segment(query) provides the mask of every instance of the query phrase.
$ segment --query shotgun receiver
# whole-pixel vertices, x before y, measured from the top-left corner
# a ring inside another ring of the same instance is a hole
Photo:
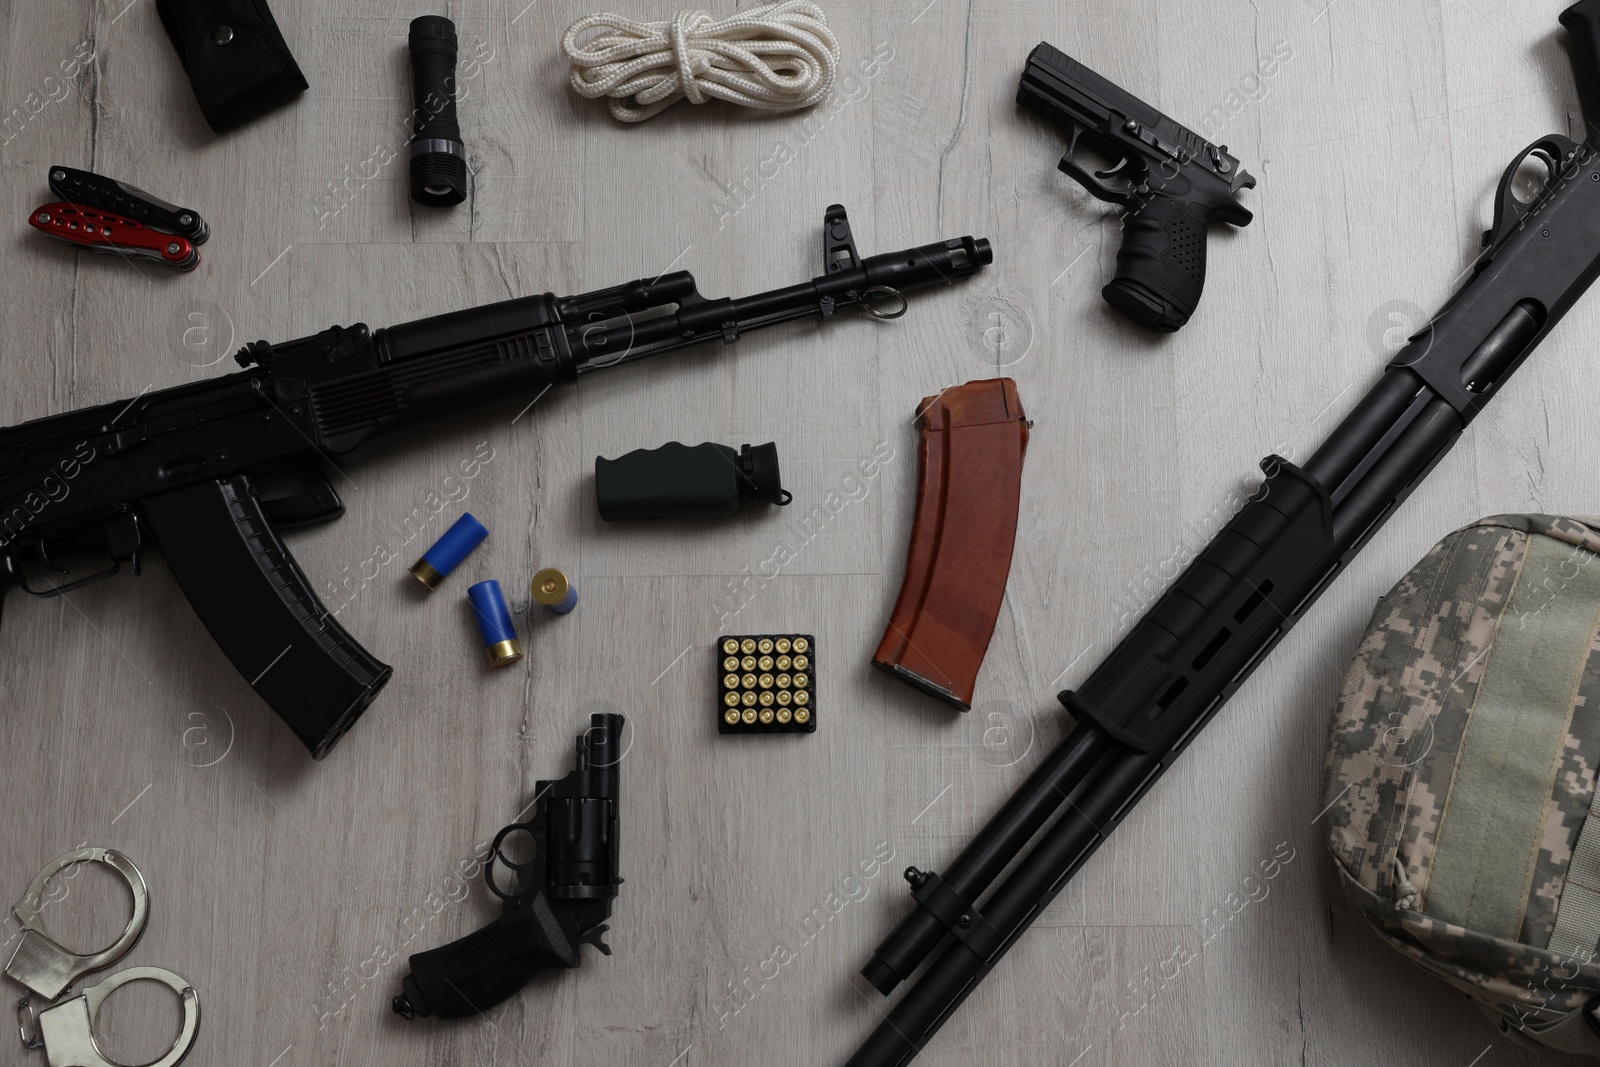
[[[1058,694],[1074,726],[941,875],[911,867],[905,873],[917,904],[879,945],[861,973],[885,996],[913,974],[943,942],[947,945],[852,1058],[847,1067],[898,1067],[912,1060],[1246,679],[1423,479],[1523,362],[1600,275],[1600,157],[1593,137],[1585,145],[1552,134],[1530,145],[1507,169],[1499,185],[1494,222],[1471,276],[1424,329],[1394,357],[1377,383],[1301,468],[1275,456],[1263,461],[1266,483],[1077,690]],[[1600,117],[1600,0],[1585,0],[1564,12],[1580,99],[1591,129]],[[1545,188],[1528,204],[1512,190],[1519,169],[1531,157],[1546,168]]]
[[[741,299],[702,297],[691,274],[681,270],[570,298],[543,293],[373,331],[362,323],[277,345],[259,340],[237,353],[240,372],[0,429],[0,598],[14,586],[34,596],[56,596],[140,562],[156,546],[223,653],[319,759],[372,701],[392,671],[353,639],[326,610],[278,534],[286,528],[339,518],[344,507],[322,464],[377,437],[399,435],[424,424],[510,403],[529,404],[553,386],[571,384],[582,375],[717,338],[730,344],[745,332],[800,318],[832,319],[839,310],[857,305],[884,319],[904,313],[905,291],[971,276],[993,260],[989,241],[968,236],[863,259],[858,255],[843,206],[833,205],[824,217],[824,273],[812,281]],[[70,579],[60,560],[91,552],[108,560],[96,573]]]

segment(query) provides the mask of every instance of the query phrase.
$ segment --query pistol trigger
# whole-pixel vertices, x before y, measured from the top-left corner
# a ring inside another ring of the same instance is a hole
[[[1095,177],[1102,180],[1117,177],[1131,162],[1129,158],[1124,157],[1108,170],[1095,172]]]

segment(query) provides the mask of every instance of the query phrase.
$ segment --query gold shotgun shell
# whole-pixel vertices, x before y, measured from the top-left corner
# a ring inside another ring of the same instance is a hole
[[[759,703],[763,706],[771,706],[774,700],[774,694],[769,691],[764,691],[758,694]]]
[[[760,652],[764,654],[771,653],[774,647],[774,643],[772,639],[768,638],[761,638],[758,642],[758,648]]]
[[[738,670],[740,662],[737,656],[729,656],[723,660],[723,669],[730,672]]]
[[[758,717],[756,710],[752,707],[745,710],[742,715],[743,722],[747,724],[752,724],[756,722]]]
[[[778,638],[775,643],[775,648],[778,653],[787,653],[791,651],[792,644],[788,638]]]
[[[796,722],[803,725],[809,721],[810,717],[810,712],[804,708],[798,708],[793,715]]]
[[[793,651],[797,653],[804,653],[808,652],[810,647],[809,642],[805,637],[796,637],[792,643]]]
[[[754,638],[744,638],[740,644],[741,651],[746,654],[753,654],[757,648],[757,644]]]
[[[809,658],[804,655],[797,655],[793,657],[792,665],[795,671],[802,671],[808,669],[809,665]]]
[[[430,590],[436,589],[445,577],[424,559],[420,559],[409,568],[411,574]]]
[[[772,689],[774,682],[774,677],[770,674],[762,674],[757,681],[762,689]]]
[[[739,694],[735,691],[729,690],[724,697],[724,703],[729,706],[737,706],[739,702]]]
[[[737,689],[739,685],[739,675],[730,673],[722,680],[726,689]]]
[[[775,698],[780,705],[786,705],[790,704],[793,698],[789,690],[785,689],[781,689],[775,693]]]
[[[757,664],[758,668],[764,672],[769,672],[773,670],[774,664],[773,658],[769,655],[762,655]]]
[[[754,671],[757,666],[757,660],[755,656],[751,655],[747,655],[740,661],[740,665],[743,670],[747,672]]]
[[[762,710],[759,714],[760,721],[764,724],[772,724],[774,717],[774,712],[769,708]]]
[[[788,671],[791,666],[791,658],[787,655],[779,655],[775,661],[775,666],[778,671]]]
[[[803,707],[810,703],[810,695],[806,690],[795,691],[793,699],[795,704]]]
[[[793,686],[797,689],[805,689],[809,687],[809,676],[803,673],[796,673],[793,677]]]
[[[792,717],[792,712],[786,707],[780,707],[777,711],[775,716],[778,723],[782,724],[786,724],[790,722]]]
[[[740,695],[741,703],[748,707],[753,707],[757,701],[757,695],[752,691],[745,691]]]
[[[487,647],[486,652],[489,665],[497,668],[514,664],[524,657],[518,641],[511,639],[502,641],[497,642]]]
[[[731,725],[736,724],[740,721],[740,712],[735,709],[729,709],[724,716],[724,720]]]
[[[779,688],[788,689],[791,685],[791,676],[787,674],[780,674],[775,678],[776,684]]]
[[[725,653],[734,654],[739,651],[739,641],[735,638],[728,638],[723,641],[722,645],[722,649]]]

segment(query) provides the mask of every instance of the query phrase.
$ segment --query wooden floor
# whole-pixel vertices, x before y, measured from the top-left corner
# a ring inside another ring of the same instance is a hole
[[[994,266],[964,284],[916,293],[903,320],[806,323],[588,378],[517,417],[521,402],[339,464],[344,520],[289,540],[340,621],[396,672],[373,707],[327,759],[317,764],[218,652],[160,561],[54,601],[11,595],[0,634],[1,894],[19,894],[47,859],[84,842],[126,850],[152,886],[151,924],[125,964],[167,966],[195,982],[206,1018],[192,1062],[232,1067],[841,1064],[887,1007],[856,972],[908,903],[900,868],[944,866],[1064,730],[1054,693],[1081,680],[1185,559],[1205,544],[1268,452],[1304,459],[1375,378],[1393,344],[1446,299],[1476,249],[1502,168],[1536,136],[1583,129],[1553,0],[1517,4],[1298,0],[830,3],[849,70],[832,101],[806,117],[683,105],[642,126],[624,126],[568,89],[558,39],[594,0],[450,2],[462,38],[462,125],[475,177],[470,202],[449,210],[413,208],[406,195],[407,21],[426,8],[379,0],[273,0],[272,7],[312,87],[300,101],[226,137],[206,129],[151,0],[0,3],[0,191],[10,234],[0,244],[0,425],[226,374],[236,346],[361,321],[374,327],[528,293],[573,294],[689,268],[707,295],[743,295],[816,276],[823,209],[845,203],[864,254],[971,234],[994,242]],[[1404,1064],[1492,1067],[1533,1062],[1456,995],[1379,945],[1338,895],[1318,820],[1327,725],[1343,671],[1376,598],[1441,535],[1487,513],[1594,513],[1599,400],[1592,355],[1600,298],[1581,303],[1408,504],[926,1050],[928,1065]],[[455,939],[494,914],[471,857],[570,761],[572,740],[596,709],[627,715],[621,888],[606,957],[541,981],[482,1019],[404,1022],[388,1010],[410,954]],[[867,664],[900,582],[915,487],[915,405],[941,387],[1002,372],[1015,376],[1033,425],[1011,585],[970,715],[960,716],[870,670]],[[1248,229],[1214,235],[1206,299],[1183,333],[1156,339],[1114,316],[1097,293],[1114,268],[1119,221],[1055,170],[1061,136],[1012,104],[1024,56],[1044,38],[1234,150],[1258,180]],[[712,523],[606,527],[596,518],[592,460],[670,441],[777,442],[795,506]],[[193,275],[73,253],[25,225],[56,162],[111,174],[203,212],[214,234]],[[815,632],[820,730],[809,738],[737,740],[715,733],[713,661],[721,632]],[[492,576],[512,591],[528,659],[502,672],[484,670],[461,592]],[[124,916],[116,884],[92,871],[65,882],[46,920],[85,948],[108,941]],[[417,596],[404,567],[464,507],[492,528],[491,538],[437,595]],[[132,988],[106,1009],[107,1038],[128,1061],[161,1050],[176,1016],[164,992]],[[527,614],[527,579],[548,564],[574,574],[583,602],[567,619]],[[1293,858],[1221,932],[1201,926],[1274,853]],[[623,13],[665,18],[666,0],[618,0]],[[782,543],[795,556],[773,580],[752,579]]]

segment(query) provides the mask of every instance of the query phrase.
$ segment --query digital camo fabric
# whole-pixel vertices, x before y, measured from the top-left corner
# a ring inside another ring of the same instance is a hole
[[[1600,990],[1600,966],[1592,949],[1575,958],[1547,952],[1573,850],[1590,809],[1600,757],[1600,649],[1591,629],[1576,643],[1569,717],[1548,758],[1549,793],[1533,840],[1517,843],[1530,859],[1524,900],[1521,882],[1512,881],[1522,906],[1515,937],[1471,929],[1431,914],[1429,896],[1446,819],[1465,820],[1476,800],[1457,789],[1460,759],[1497,642],[1510,642],[1560,598],[1592,595],[1589,567],[1600,561],[1600,520],[1518,515],[1486,518],[1443,539],[1379,602],[1346,679],[1332,728],[1324,798],[1330,845],[1346,896],[1381,937],[1415,962],[1475,998],[1506,1031],[1600,1056],[1600,1042],[1583,1027],[1560,1027],[1566,1038],[1538,1032],[1570,1019]],[[1592,614],[1600,622],[1600,600]]]

